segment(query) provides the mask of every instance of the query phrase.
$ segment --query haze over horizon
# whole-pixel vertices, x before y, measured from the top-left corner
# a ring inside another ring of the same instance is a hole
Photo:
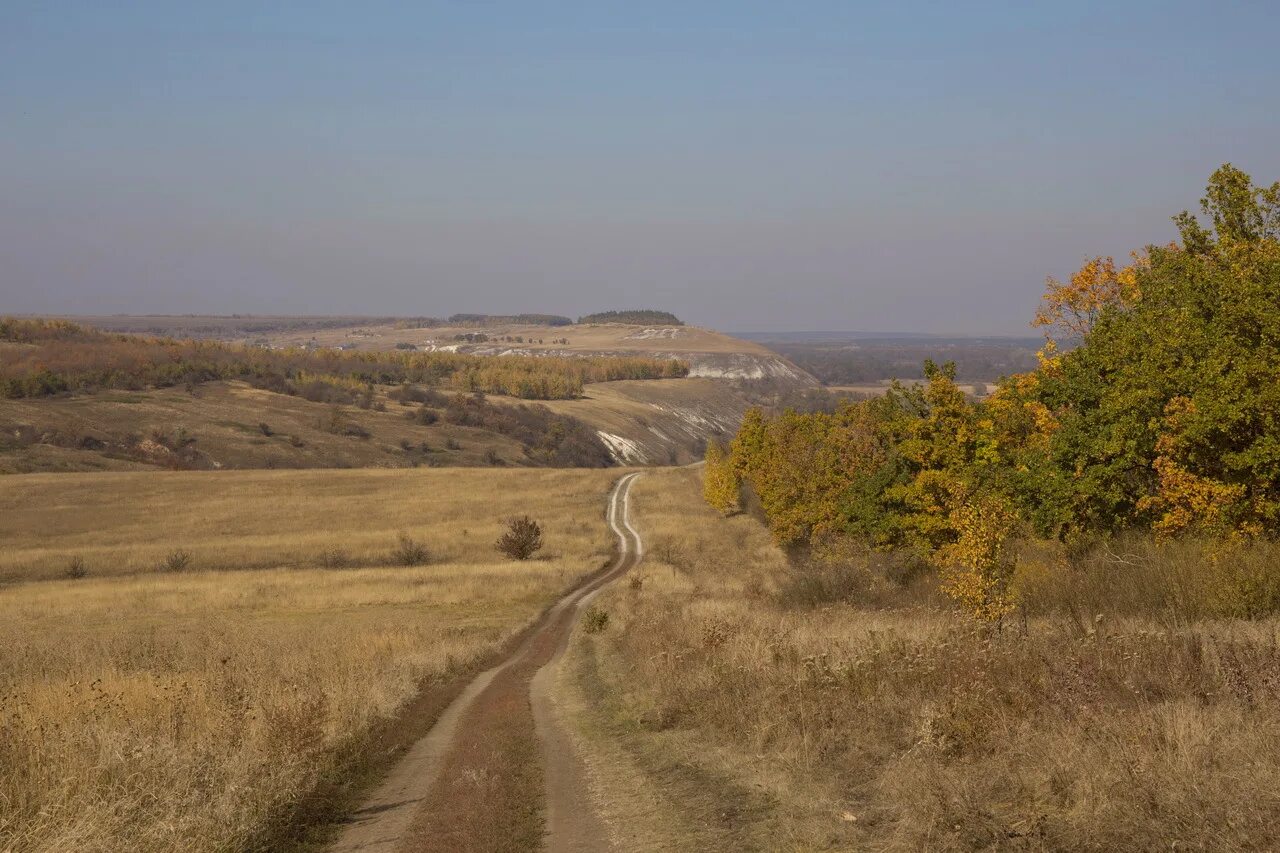
[[[1175,237],[1169,216],[1195,207],[1212,169],[1229,160],[1266,185],[1280,177],[1279,11],[1265,4],[1091,3],[1035,8],[997,4],[706,3],[480,4],[224,4],[186,8],[147,1],[127,5],[16,3],[0,12],[0,313],[248,313],[406,315],[533,311],[576,315],[611,308],[655,307],[716,329],[774,331],[844,329],[1025,336],[1046,275],[1066,276],[1089,255],[1115,254]]]

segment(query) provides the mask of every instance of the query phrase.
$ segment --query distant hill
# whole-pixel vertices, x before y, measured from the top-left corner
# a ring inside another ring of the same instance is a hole
[[[681,326],[685,324],[670,312],[651,310],[627,310],[625,311],[608,311],[585,315],[578,319],[579,324],[617,323],[632,325],[644,325]]]

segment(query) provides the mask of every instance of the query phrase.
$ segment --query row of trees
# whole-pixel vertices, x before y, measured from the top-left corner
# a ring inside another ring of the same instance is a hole
[[[137,389],[216,380],[241,379],[275,385],[319,380],[354,385],[415,383],[465,391],[509,395],[529,399],[562,399],[580,396],[585,384],[622,379],[678,378],[688,374],[688,364],[675,360],[629,357],[480,356],[454,353],[372,352],[245,347],[216,342],[108,334],[63,321],[0,318],[0,341],[14,344],[0,351],[0,394],[11,399],[108,388]]]
[[[578,320],[578,324],[592,324],[615,323],[633,325],[652,325],[675,326],[685,325],[675,315],[669,312],[647,309],[640,310],[606,311],[581,316]]]
[[[875,547],[913,549],[938,567],[945,590],[983,619],[998,619],[1012,607],[1010,538],[1023,534],[1077,543],[1128,529],[1150,530],[1160,536],[1254,537],[1272,532],[1280,515],[1280,183],[1262,189],[1229,163],[1213,173],[1202,205],[1208,224],[1185,212],[1175,217],[1180,241],[1136,252],[1127,267],[1106,258],[1091,259],[1066,283],[1051,279],[1035,323],[1049,330],[1035,370],[1005,378],[986,401],[969,400],[956,386],[954,366],[926,362],[924,387],[895,387],[883,398],[846,404],[833,414],[786,412],[772,419],[752,410],[729,447],[708,449],[707,500],[726,512],[737,509],[741,485],[749,484],[781,543],[853,539]],[[1068,337],[1081,343],[1065,353],[1055,342]]]

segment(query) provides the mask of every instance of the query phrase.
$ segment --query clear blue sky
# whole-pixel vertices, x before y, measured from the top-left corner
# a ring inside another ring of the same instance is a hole
[[[634,306],[666,307],[696,322],[728,329],[849,329],[1024,334],[1046,274],[1065,275],[1088,254],[1115,254],[1174,235],[1168,216],[1196,204],[1212,168],[1229,160],[1268,184],[1280,176],[1280,6],[1272,2],[1228,3],[483,2],[430,3],[70,3],[0,0],[0,312],[216,312],[447,314],[456,311],[576,313]]]

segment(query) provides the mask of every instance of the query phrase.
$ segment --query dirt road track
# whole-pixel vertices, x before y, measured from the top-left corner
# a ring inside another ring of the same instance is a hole
[[[445,710],[425,737],[417,742],[351,818],[330,853],[407,853],[411,851],[524,851],[544,848],[553,851],[611,851],[608,835],[590,803],[584,769],[556,712],[551,693],[551,668],[564,651],[580,611],[608,584],[636,564],[644,553],[641,539],[629,521],[629,493],[638,473],[623,476],[609,495],[607,521],[618,539],[618,556],[612,565],[565,595],[550,609],[509,658],[477,676]]]

